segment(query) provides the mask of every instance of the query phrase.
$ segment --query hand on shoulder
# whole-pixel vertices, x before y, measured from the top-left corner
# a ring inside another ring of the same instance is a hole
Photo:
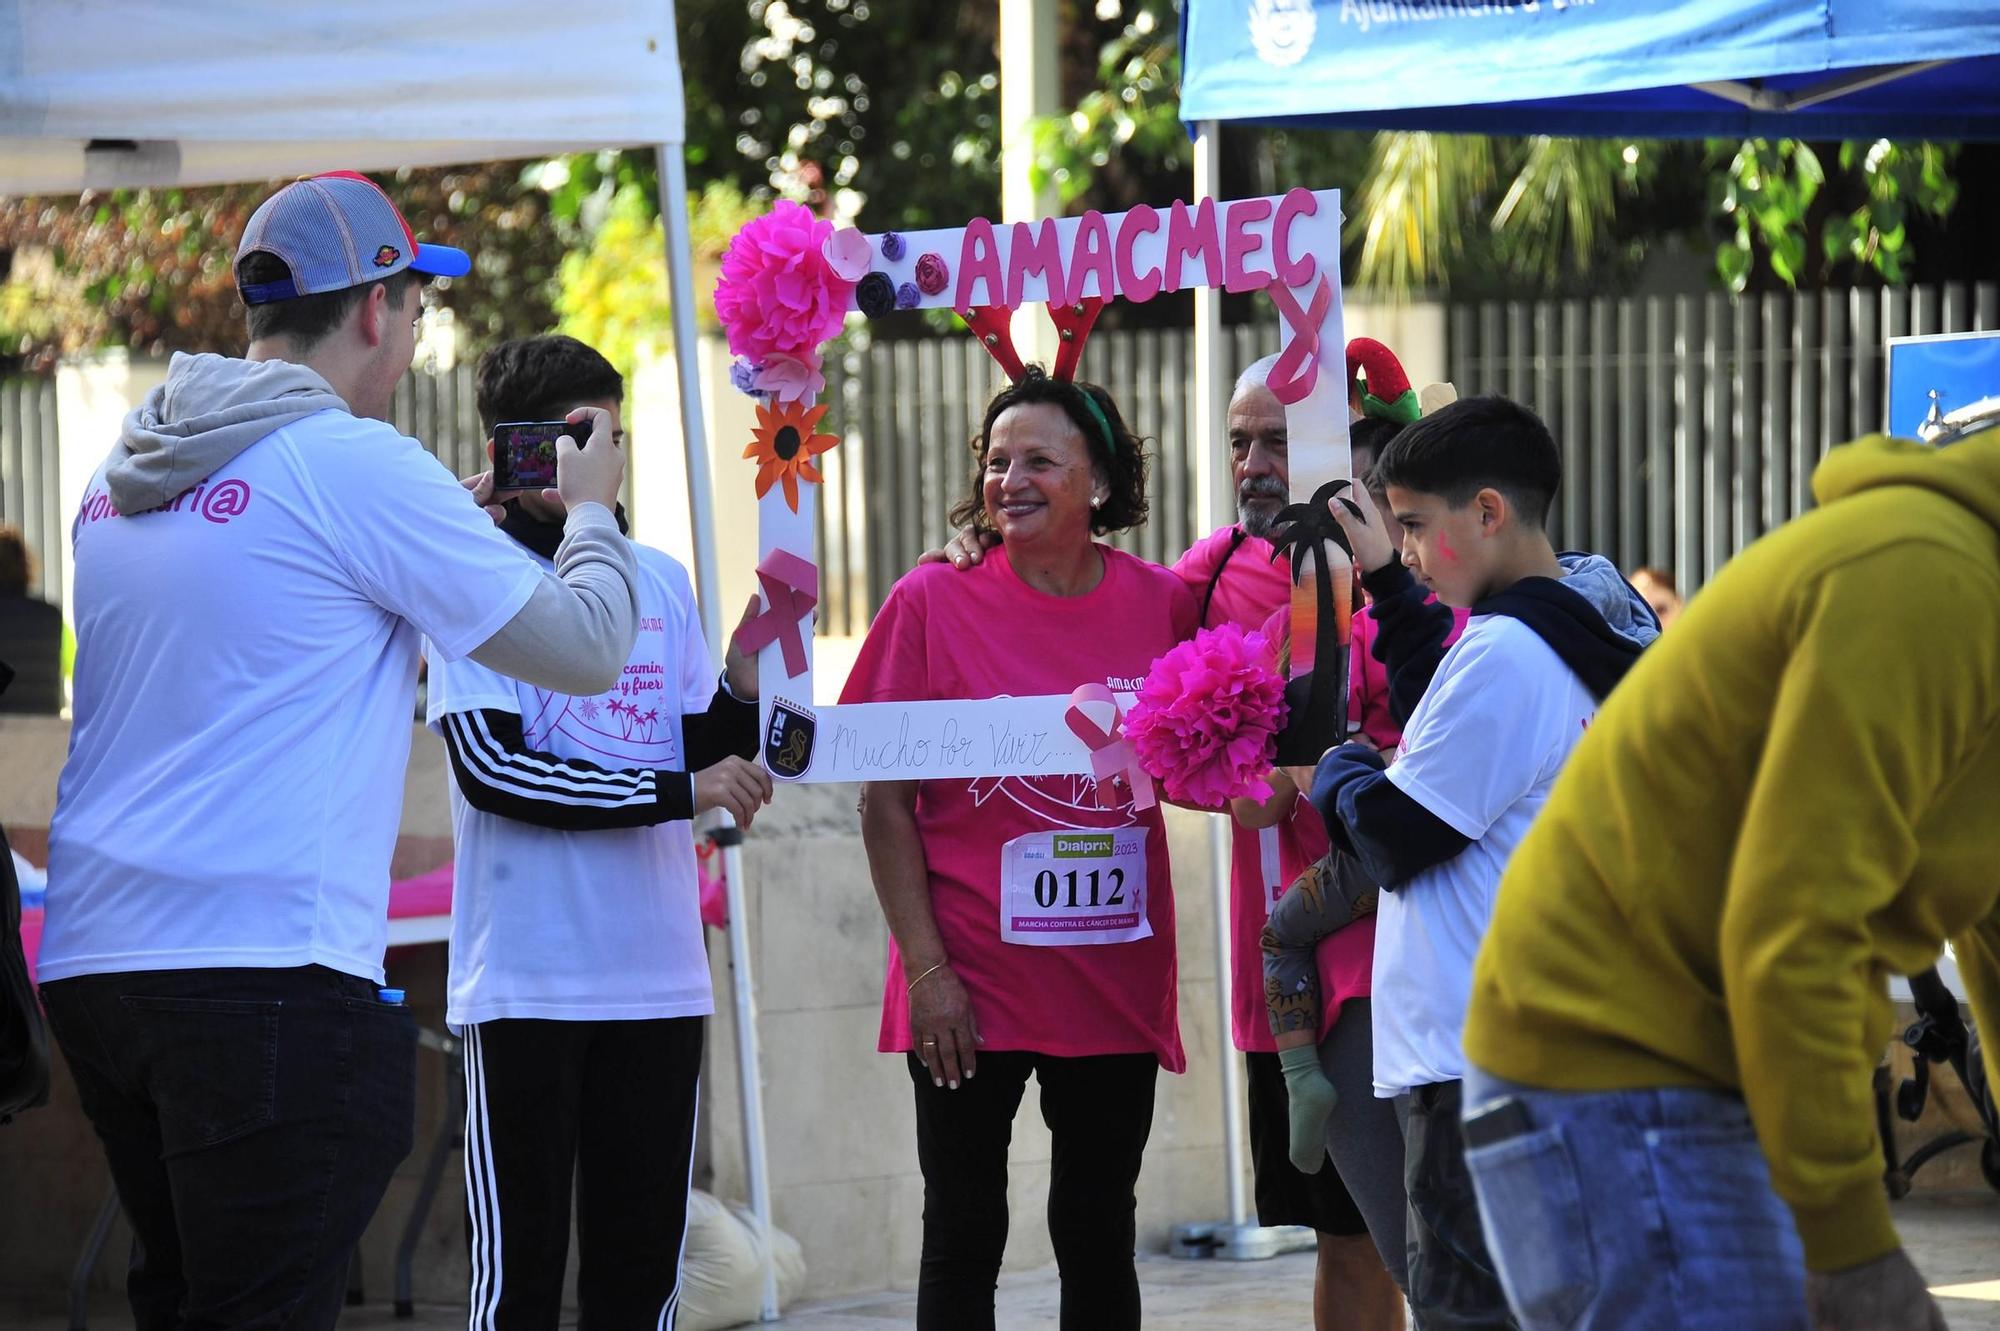
[[[944,547],[926,550],[918,557],[917,566],[934,563],[948,563],[961,570],[977,566],[983,561],[987,550],[1001,542],[996,532],[983,532],[971,527],[960,529]]]

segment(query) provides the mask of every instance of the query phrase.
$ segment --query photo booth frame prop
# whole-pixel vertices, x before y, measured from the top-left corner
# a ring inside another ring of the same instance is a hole
[[[820,254],[850,289],[849,307],[875,316],[888,309],[953,308],[994,350],[993,311],[1044,302],[1074,323],[1093,299],[1146,301],[1161,293],[1196,288],[1266,292],[1280,312],[1284,333],[1269,384],[1286,408],[1291,500],[1306,504],[1327,484],[1350,477],[1349,410],[1339,268],[1340,191],[1298,189],[1281,196],[1198,202],[1005,224],[977,218],[962,227],[875,236],[844,229],[827,235]],[[815,432],[826,408],[811,405],[819,386],[817,345],[773,356],[762,367],[739,363],[737,383],[761,399],[759,439],[745,455],[760,457],[758,616],[747,643],[758,650],[765,763],[779,779],[807,782],[1117,774],[1130,763],[1115,720],[1133,700],[1096,682],[1095,693],[818,706],[813,703],[813,636],[819,589],[814,540],[819,484],[810,460],[835,441]],[[1310,671],[1316,589],[1310,579],[1293,587],[1294,675]],[[789,427],[782,451],[772,444]]]

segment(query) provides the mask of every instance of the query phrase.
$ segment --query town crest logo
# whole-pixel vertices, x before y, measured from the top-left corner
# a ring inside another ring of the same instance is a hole
[[[1286,67],[1299,63],[1308,52],[1315,34],[1317,21],[1312,0],[1253,0],[1249,13],[1249,25],[1252,41],[1259,57],[1273,66]]]

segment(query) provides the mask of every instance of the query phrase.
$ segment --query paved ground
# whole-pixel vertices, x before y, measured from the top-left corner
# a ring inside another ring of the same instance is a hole
[[[1177,1261],[1159,1255],[1142,1258],[1140,1270],[1147,1325],[1217,1331],[1271,1331],[1308,1327],[1312,1255],[1296,1254],[1259,1262]],[[1941,1298],[1952,1331],[2000,1331],[2000,1199],[1989,1196],[1913,1200],[1897,1206],[1897,1223],[1923,1271],[1939,1290],[1986,1282],[1980,1298]],[[798,1309],[776,1324],[788,1331],[877,1331],[913,1325],[915,1302],[912,1294],[886,1294]],[[1058,1290],[1053,1268],[1003,1279],[999,1295],[997,1323],[1005,1331],[1057,1328]]]
[[[1148,1327],[1188,1328],[1192,1331],[1278,1331],[1309,1326],[1307,1307],[1312,1271],[1310,1254],[1296,1254],[1261,1262],[1179,1261],[1156,1255],[1142,1257],[1140,1269]],[[1987,1194],[1910,1200],[1896,1207],[1897,1223],[1920,1266],[1937,1289],[1952,1331],[2000,1331],[2000,1198]],[[914,1295],[887,1293],[808,1305],[794,1310],[775,1325],[785,1331],[880,1331],[914,1324]],[[998,1325],[1006,1331],[1057,1327],[1058,1293],[1055,1272],[1050,1268],[1004,1278],[998,1297]],[[340,1322],[344,1331],[455,1331],[464,1325],[464,1307],[426,1306],[410,1321],[398,1321],[380,1306],[352,1311]],[[122,1307],[107,1305],[98,1309],[92,1326],[109,1329],[131,1325]],[[65,1331],[62,1317],[29,1318],[19,1331]]]

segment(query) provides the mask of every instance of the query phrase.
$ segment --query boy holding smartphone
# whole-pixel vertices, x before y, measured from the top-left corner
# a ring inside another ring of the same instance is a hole
[[[464,1153],[472,1228],[471,1325],[553,1331],[560,1315],[574,1187],[580,1247],[579,1300],[587,1325],[671,1327],[675,1322],[705,1018],[714,1008],[699,913],[692,817],[722,807],[746,827],[771,796],[770,778],[757,764],[756,658],[731,648],[719,688],[685,568],[662,552],[637,544],[639,640],[615,688],[594,697],[570,697],[519,682],[469,662],[433,662],[427,719],[450,751],[456,861],[447,1022],[465,1034],[468,1118]],[[502,343],[481,358],[476,388],[482,423],[553,422],[601,410],[619,447],[623,379],[598,352],[569,337],[547,336]],[[500,490],[503,531],[540,560],[550,558],[563,521],[561,499],[542,489]],[[505,454],[511,430],[496,431],[496,453]]]

